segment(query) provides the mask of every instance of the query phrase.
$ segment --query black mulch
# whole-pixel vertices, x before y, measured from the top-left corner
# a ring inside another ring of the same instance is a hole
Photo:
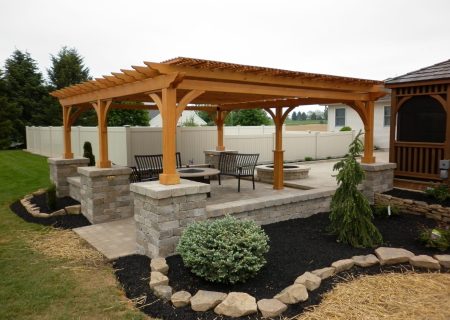
[[[450,207],[450,199],[448,199],[442,202],[440,202],[434,198],[433,198],[429,196],[423,192],[417,191],[412,191],[403,189],[399,189],[395,188],[391,190],[384,193],[385,194],[393,196],[398,198],[409,199],[417,201],[422,201],[427,203],[428,204],[437,204],[441,205],[445,207]]]
[[[56,228],[69,229],[90,225],[90,223],[82,214],[57,216],[46,218],[33,217],[22,205],[19,200],[10,205],[11,210],[25,221],[48,226],[52,226]],[[47,205],[46,198],[46,193],[41,195],[33,196],[33,198],[29,201],[40,208],[40,212],[47,213],[51,212]],[[55,211],[65,208],[67,206],[79,204],[79,202],[69,197],[64,197],[60,198],[57,198]]]
[[[243,284],[229,285],[211,284],[195,276],[184,268],[180,256],[172,256],[167,259],[170,268],[169,273],[170,284],[175,291],[186,290],[193,294],[199,289],[228,292],[233,291],[241,291],[251,294],[258,300],[262,298],[270,298],[289,285],[293,283],[296,277],[308,271],[328,266],[334,261],[358,255],[373,253],[373,249],[358,249],[336,242],[334,237],[327,235],[325,230],[328,224],[328,213],[321,213],[306,219],[299,219],[282,222],[263,227],[269,236],[271,248],[267,256],[268,263],[260,272],[257,277]],[[131,299],[147,295],[146,305],[141,310],[151,316],[164,319],[181,319],[185,320],[210,319],[222,319],[211,311],[200,313],[194,312],[188,307],[175,309],[169,302],[162,302],[153,295],[149,287],[149,258],[139,255],[134,255],[121,258],[113,262],[117,278],[125,290],[127,297]],[[436,225],[436,221],[419,216],[411,215],[401,215],[374,222],[384,236],[385,246],[406,248],[416,254],[435,254],[433,250],[422,246],[416,239],[418,228],[422,226],[432,227]],[[319,289],[309,293],[309,299],[305,302],[290,306],[284,315],[293,316],[300,314],[305,307],[318,304],[323,293],[330,290],[334,284],[342,280],[343,273],[323,281]],[[368,274],[377,274],[383,271],[403,271],[411,268],[407,266],[402,266],[359,268],[355,267],[351,271],[351,275]],[[260,315],[251,315],[243,319],[260,319]]]

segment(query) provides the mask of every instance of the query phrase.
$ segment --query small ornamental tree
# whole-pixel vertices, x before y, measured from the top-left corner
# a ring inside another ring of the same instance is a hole
[[[339,170],[336,178],[339,185],[332,199],[331,203],[330,224],[329,229],[331,233],[337,236],[338,241],[349,244],[355,247],[373,247],[382,243],[382,236],[378,230],[372,222],[373,217],[369,202],[365,196],[359,191],[357,187],[364,179],[364,172],[360,165],[356,159],[363,150],[363,145],[360,139],[361,130],[349,146],[349,152],[344,159],[338,162],[334,165],[333,170]]]
[[[89,141],[85,141],[83,147],[83,157],[89,159],[89,163],[88,166],[94,166],[95,164],[95,157],[92,151],[92,146],[90,142]]]

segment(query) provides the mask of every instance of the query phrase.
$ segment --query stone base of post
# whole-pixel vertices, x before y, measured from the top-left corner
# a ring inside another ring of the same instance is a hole
[[[77,171],[78,167],[83,167],[88,165],[90,159],[84,158],[75,158],[71,159],[55,158],[48,158],[47,163],[48,161],[50,172],[50,179],[56,186],[56,193],[57,197],[62,197],[69,196],[69,184],[67,180],[68,177],[78,176],[79,175]]]
[[[189,224],[195,221],[205,220],[207,216],[206,211],[206,201],[207,193],[210,192],[210,185],[198,182],[181,179],[180,184],[174,185],[162,185],[157,181],[137,183],[131,184],[130,188],[134,201],[134,216],[136,221],[138,253],[147,255],[152,258],[159,257],[165,257],[174,254],[180,236],[184,228]]]
[[[365,172],[365,178],[362,184],[363,188],[363,192],[369,200],[372,205],[374,202],[374,193],[382,193],[393,189],[394,174],[394,170],[396,167],[396,163],[378,163],[364,164],[360,164]]]
[[[81,211],[84,216],[93,224],[126,218],[133,216],[133,203],[131,199],[129,177],[131,172],[131,168],[116,166],[110,168],[84,167],[77,168],[80,175],[80,183]]]

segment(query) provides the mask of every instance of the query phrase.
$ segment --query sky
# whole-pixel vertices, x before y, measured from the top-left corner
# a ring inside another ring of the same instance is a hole
[[[50,54],[56,55],[62,46],[75,47],[83,57],[93,76],[97,77],[128,68],[132,65],[142,65],[143,61],[159,62],[181,56],[309,72],[382,80],[450,59],[450,0],[296,0],[258,1],[232,0],[221,1],[205,0],[173,1],[129,0],[125,1],[81,0],[74,1],[58,0],[0,0],[0,69],[15,49],[29,52],[45,75],[50,63]]]

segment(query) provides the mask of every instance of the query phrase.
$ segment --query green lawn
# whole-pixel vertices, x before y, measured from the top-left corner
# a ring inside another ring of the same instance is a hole
[[[68,267],[71,262],[67,260],[52,258],[34,250],[28,245],[27,238],[34,234],[45,233],[46,228],[33,224],[24,222],[10,211],[9,204],[24,195],[50,184],[48,168],[46,158],[34,155],[21,151],[0,151],[0,286],[0,319],[146,319],[144,315],[130,307],[117,286],[110,266],[105,264],[88,272]]]

